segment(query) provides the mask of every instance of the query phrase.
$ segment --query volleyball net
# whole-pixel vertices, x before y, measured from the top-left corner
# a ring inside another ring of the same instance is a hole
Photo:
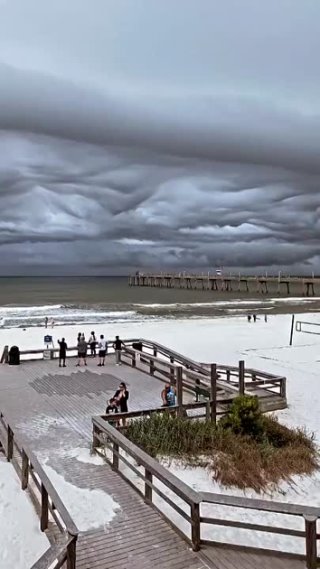
[[[296,321],[295,327],[295,331],[303,333],[316,335],[320,335],[320,323],[316,323],[304,321]]]

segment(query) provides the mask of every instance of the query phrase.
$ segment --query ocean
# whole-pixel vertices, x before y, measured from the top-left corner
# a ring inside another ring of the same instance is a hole
[[[320,310],[320,297],[279,296],[272,290],[270,296],[244,292],[229,292],[138,287],[129,287],[127,277],[1,277],[0,282],[0,328],[26,328],[43,325],[45,317],[56,326],[87,323],[88,324],[140,322],[152,320],[206,318],[246,314],[255,312],[258,316],[262,314],[304,312],[310,311],[315,312]]]

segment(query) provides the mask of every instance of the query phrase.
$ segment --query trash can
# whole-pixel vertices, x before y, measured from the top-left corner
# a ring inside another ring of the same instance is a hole
[[[13,346],[10,348],[9,355],[9,365],[20,365],[20,351],[18,347],[17,346]]]

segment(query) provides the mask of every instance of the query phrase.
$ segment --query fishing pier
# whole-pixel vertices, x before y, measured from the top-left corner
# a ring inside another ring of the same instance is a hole
[[[205,274],[197,275],[185,273],[138,273],[128,277],[128,285],[131,287],[147,287],[166,288],[195,290],[229,292],[248,292],[262,294],[276,293],[279,294],[300,294],[304,296],[313,296],[320,293],[320,277],[313,277],[285,276],[280,274],[276,276],[232,275],[225,275]]]

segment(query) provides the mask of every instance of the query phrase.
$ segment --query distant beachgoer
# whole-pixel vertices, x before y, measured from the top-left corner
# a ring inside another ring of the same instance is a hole
[[[65,366],[66,368],[66,355],[67,345],[65,341],[65,338],[62,338],[62,341],[58,340],[59,348],[59,366],[60,368],[62,363],[64,368]]]
[[[49,327],[48,326],[48,317],[45,317],[45,328]]]
[[[175,404],[175,396],[176,398],[175,389],[170,384],[166,384],[164,388],[161,393],[161,397],[163,402],[163,406],[174,406]]]
[[[254,314],[253,317],[253,321],[256,322],[257,318],[256,314]]]
[[[265,314],[264,317],[264,321],[267,322],[267,314]]]
[[[121,414],[122,413],[124,413],[128,412],[128,405],[129,391],[128,391],[125,383],[121,382],[119,386],[119,388],[115,393],[113,399],[117,402],[115,403],[119,406]],[[124,418],[122,421],[122,426],[126,426],[126,421]]]
[[[78,344],[81,338],[81,334],[79,331],[77,338],[77,344]]]
[[[247,315],[247,318],[248,322],[251,322],[251,315]]]
[[[77,366],[79,366],[81,365],[81,361],[83,361],[85,366],[87,366],[86,358],[87,352],[87,344],[84,338],[84,337],[81,336],[77,346],[78,352],[78,361]]]
[[[53,319],[51,321],[51,328],[54,328],[55,323]]]
[[[98,366],[104,366],[105,364],[105,359],[107,351],[107,342],[104,338],[104,335],[100,335],[100,340],[98,345],[99,353],[99,361]]]
[[[96,332],[92,331],[88,342],[90,347],[91,355],[93,357],[97,356],[96,355],[96,348],[97,342],[96,338],[95,333]]]
[[[115,340],[113,344],[113,349],[114,347],[115,353],[116,365],[121,365],[121,354],[122,346],[125,346],[124,342],[118,337],[120,336],[116,336]]]

